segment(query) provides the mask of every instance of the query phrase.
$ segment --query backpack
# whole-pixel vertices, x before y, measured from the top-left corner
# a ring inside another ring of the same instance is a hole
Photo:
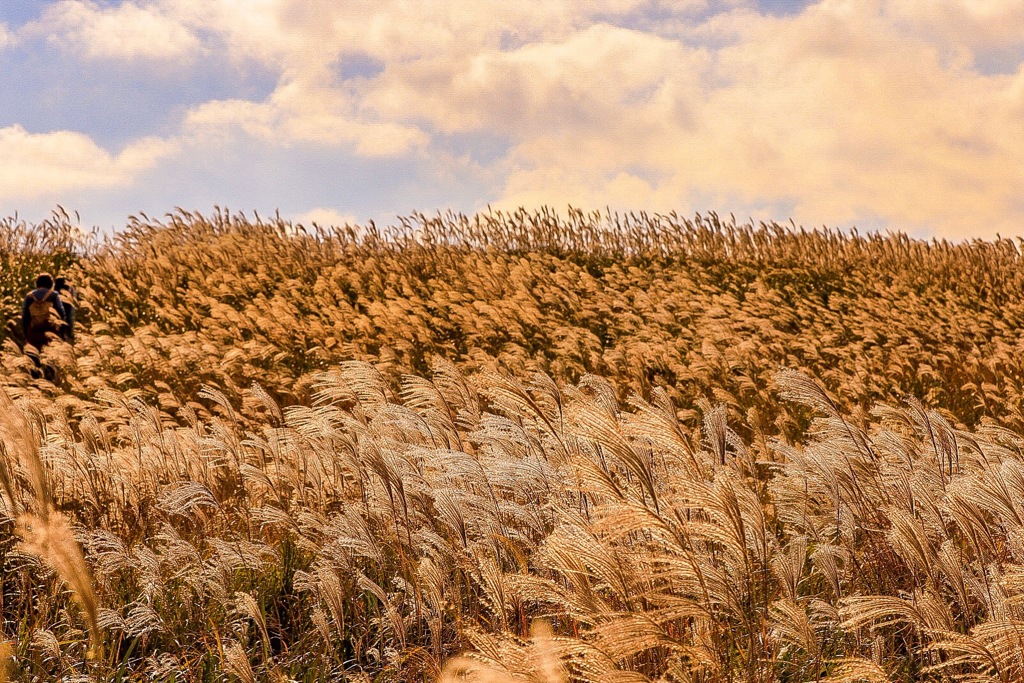
[[[29,305],[29,311],[31,319],[30,326],[31,329],[50,325],[51,315],[55,315],[53,305],[49,298],[54,289],[51,287],[42,297],[41,299],[37,299],[35,295],[30,295],[33,300]]]

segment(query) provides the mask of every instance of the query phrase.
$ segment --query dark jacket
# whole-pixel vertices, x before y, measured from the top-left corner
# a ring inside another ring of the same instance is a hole
[[[61,336],[68,342],[74,343],[75,335],[75,330],[77,302],[77,296],[73,287],[66,286],[58,290],[61,294],[61,299],[65,312],[64,319],[65,325],[61,332]]]

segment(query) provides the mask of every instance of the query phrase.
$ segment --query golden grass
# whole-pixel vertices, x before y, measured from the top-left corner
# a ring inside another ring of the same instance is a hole
[[[47,474],[39,452],[38,437],[27,419],[2,388],[0,388],[0,453],[4,458],[0,465],[0,480],[3,486],[8,514],[17,520],[16,532],[21,538],[20,550],[43,561],[71,589],[75,600],[83,612],[91,640],[90,657],[102,656],[102,639],[98,622],[99,605],[95,591],[92,574],[83,556],[81,548],[65,516],[55,509]],[[32,499],[27,502],[15,480],[18,472],[24,472],[31,483]]]
[[[46,358],[62,369],[54,383],[31,381],[15,347],[0,353],[7,393],[0,392],[5,537],[0,542],[0,588],[14,679],[222,680],[733,681],[1012,681],[1024,679],[1024,415],[1021,411],[1021,259],[1014,243],[929,244],[908,239],[722,225],[717,218],[556,216],[544,212],[412,218],[408,233],[358,229],[301,231],[233,216],[176,214],[160,225],[141,218],[108,244],[93,244],[76,256],[84,325],[77,346],[52,345]]]

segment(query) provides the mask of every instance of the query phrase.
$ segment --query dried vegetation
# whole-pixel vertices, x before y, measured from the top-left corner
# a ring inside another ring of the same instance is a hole
[[[107,243],[78,244],[61,215],[41,228],[7,221],[0,260],[29,259],[25,241],[65,234],[60,264],[40,252],[22,274],[3,274],[8,318],[34,269],[72,270],[83,303],[77,346],[53,344],[46,356],[59,371],[53,383],[31,380],[13,338],[5,340],[0,415],[3,488],[0,585],[10,673],[16,678],[198,681],[373,680],[789,682],[1024,680],[1024,421],[1021,411],[1021,256],[1012,241],[933,245],[911,239],[724,225],[716,217],[520,214],[414,217],[398,228],[297,229],[282,222],[177,213],[161,224],[143,217]]]

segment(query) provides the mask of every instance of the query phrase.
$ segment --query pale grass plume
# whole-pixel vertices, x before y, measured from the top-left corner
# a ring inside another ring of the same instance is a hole
[[[443,667],[439,683],[567,683],[567,673],[561,659],[550,624],[539,620],[531,625],[530,637],[525,649],[504,649],[499,645],[486,656],[463,656],[452,659]]]
[[[54,509],[50,495],[45,466],[40,456],[37,438],[24,415],[1,387],[0,390],[0,438],[6,462],[0,463],[0,471],[8,472],[15,471],[10,460],[23,462],[32,482],[35,498],[31,511],[26,511],[18,517],[16,530],[22,540],[21,549],[41,559],[72,589],[72,593],[85,618],[90,636],[90,651],[93,656],[100,656],[102,649],[102,637],[98,623],[99,602],[92,573],[85,561],[80,544],[76,538],[66,517]],[[4,486],[9,509],[16,510],[18,492],[14,482],[4,477]]]
[[[223,647],[222,664],[224,671],[236,677],[243,683],[256,683],[258,680],[249,660],[249,657],[240,643],[232,642]]]
[[[824,683],[890,683],[891,679],[885,669],[875,662],[869,659],[859,658],[846,658],[838,661],[834,672],[824,680]]]

